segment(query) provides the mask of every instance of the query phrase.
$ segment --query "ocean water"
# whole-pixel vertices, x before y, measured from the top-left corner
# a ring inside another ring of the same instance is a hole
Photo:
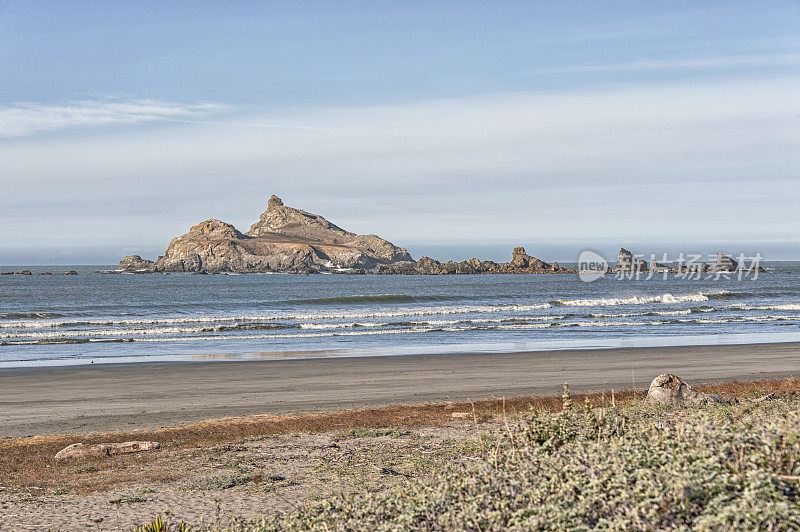
[[[378,276],[259,274],[237,275],[106,275],[96,272],[106,266],[58,267],[0,267],[1,271],[53,271],[55,276],[0,276],[0,367],[14,367],[98,363],[301,358],[477,352],[768,342],[800,340],[800,263],[766,263],[769,272],[753,277],[724,279],[616,279],[612,276],[587,284],[574,275]],[[79,271],[77,276],[59,275],[70,268]]]

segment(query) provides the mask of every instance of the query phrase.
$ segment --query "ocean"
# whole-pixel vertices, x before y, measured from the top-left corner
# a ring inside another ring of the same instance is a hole
[[[239,275],[112,275],[97,273],[109,266],[0,266],[0,271],[32,270],[33,276],[0,276],[0,367],[56,366],[70,364],[304,358],[480,352],[772,342],[800,340],[800,262],[774,262],[757,278],[685,278],[617,279],[612,275],[591,283],[582,282],[577,275],[477,275],[421,276],[247,274]],[[63,271],[75,269],[79,275],[65,276]],[[55,275],[37,275],[48,270]]]

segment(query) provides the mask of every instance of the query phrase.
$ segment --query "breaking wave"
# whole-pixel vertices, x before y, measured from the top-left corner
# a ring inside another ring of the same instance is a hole
[[[341,303],[354,304],[385,303],[409,303],[431,301],[449,301],[457,299],[463,299],[460,297],[432,295],[418,295],[414,296],[403,294],[380,294],[376,295],[364,295],[344,296],[320,298],[298,299],[282,301],[282,303],[299,304],[343,304]]]
[[[603,306],[638,305],[643,304],[654,303],[673,304],[685,302],[701,302],[708,301],[708,296],[701,292],[693,294],[681,295],[677,296],[667,293],[655,296],[634,296],[626,298],[609,298],[587,299],[563,300],[557,300],[553,301],[554,304],[562,306],[590,307]]]
[[[0,324],[0,329],[48,328],[84,326],[146,326],[202,323],[293,321],[310,321],[319,320],[385,318],[436,315],[446,315],[480,313],[521,312],[550,308],[550,303],[536,303],[538,304],[449,306],[436,307],[400,308],[382,311],[313,313],[299,314],[278,313],[270,315],[214,316],[200,316],[173,318],[98,319],[90,320],[57,320],[46,322],[17,322]]]

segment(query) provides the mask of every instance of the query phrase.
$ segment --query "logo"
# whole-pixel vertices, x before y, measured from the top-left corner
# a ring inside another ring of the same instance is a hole
[[[589,283],[604,277],[608,269],[608,262],[600,255],[594,251],[585,250],[580,253],[578,260],[578,272],[580,279],[584,282]]]

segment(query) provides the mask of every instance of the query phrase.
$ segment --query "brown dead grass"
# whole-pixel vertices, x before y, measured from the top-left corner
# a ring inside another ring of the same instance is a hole
[[[474,423],[504,413],[511,415],[532,408],[558,411],[561,407],[561,396],[550,396],[487,400],[475,402],[455,402],[393,406],[378,408],[293,416],[261,416],[219,419],[188,426],[151,430],[81,435],[53,435],[8,439],[0,443],[0,492],[28,492],[32,494],[65,486],[76,492],[103,491],[121,483],[136,482],[160,483],[180,478],[179,467],[163,467],[164,453],[181,449],[196,448],[258,436],[308,432],[325,432],[358,428],[408,427],[435,426],[453,420],[453,412],[467,412],[471,414],[460,421]],[[159,441],[162,445],[161,450],[146,453],[56,462],[53,457],[61,449],[73,443],[121,442],[129,440]],[[778,396],[800,395],[800,380],[793,379],[738,382],[695,386],[701,391],[718,393],[728,397],[742,398],[774,393]],[[593,406],[610,406],[612,398],[610,391],[572,395],[574,404],[583,404],[587,399]],[[617,405],[645,397],[643,390],[624,390],[613,393]]]

